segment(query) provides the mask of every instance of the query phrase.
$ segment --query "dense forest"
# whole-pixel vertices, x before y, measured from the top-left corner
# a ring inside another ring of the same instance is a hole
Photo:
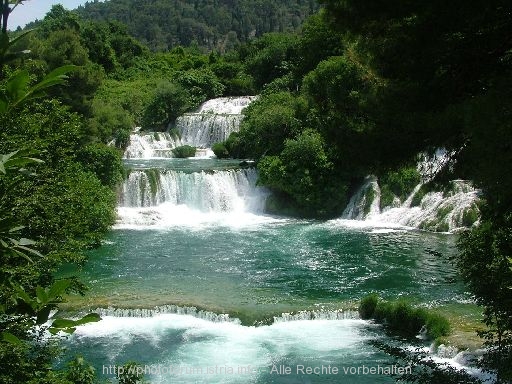
[[[88,2],[83,6],[78,8],[78,12],[85,20],[98,21],[119,21],[126,25],[130,34],[154,51],[165,51],[180,45],[185,46],[196,45],[205,49],[225,52],[233,49],[242,43],[269,32],[292,32],[298,30],[305,18],[318,9],[318,3],[313,0],[282,0],[278,1],[264,0],[253,1],[245,0],[207,0],[185,1],[181,0],[165,1],[146,0],[142,1],[126,0],[113,0],[105,2]]]
[[[0,57],[0,195],[0,256],[2,260],[0,294],[0,381],[7,383],[93,383],[96,379],[88,364],[78,357],[64,370],[51,369],[60,350],[56,339],[44,338],[41,326],[67,293],[84,293],[86,289],[75,277],[56,279],[54,273],[63,265],[79,266],[86,261],[85,250],[98,246],[115,219],[116,186],[123,177],[121,154],[135,125],[151,131],[171,129],[177,116],[216,96],[260,94],[260,98],[247,108],[241,130],[215,146],[219,155],[258,160],[259,183],[274,191],[267,208],[272,212],[319,218],[334,217],[344,208],[350,191],[369,173],[379,176],[390,196],[405,197],[420,177],[414,169],[418,153],[447,148],[452,160],[434,182],[440,184],[455,177],[472,180],[483,192],[481,225],[461,235],[456,265],[476,300],[484,308],[485,338],[489,350],[482,364],[497,373],[497,382],[506,382],[512,378],[512,268],[512,179],[509,170],[512,159],[512,43],[511,39],[512,7],[508,1],[427,2],[321,1],[322,9],[313,1],[212,1],[180,2],[115,0],[89,3],[75,12],[55,5],[34,31],[8,32],[8,9],[19,2],[4,0]],[[76,321],[58,318],[49,329],[72,331]],[[421,380],[432,382],[436,369],[430,369]],[[92,314],[82,322],[97,320]]]

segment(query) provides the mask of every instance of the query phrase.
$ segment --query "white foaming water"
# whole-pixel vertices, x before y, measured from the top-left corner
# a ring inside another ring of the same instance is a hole
[[[351,198],[342,215],[343,218],[355,220],[362,220],[366,217],[373,216],[380,213],[380,189],[376,177],[372,176],[367,176],[363,184]],[[373,194],[369,194],[370,190],[372,190]]]
[[[226,97],[209,100],[202,104],[196,112],[183,115],[176,120],[176,127],[182,138],[175,137],[167,132],[150,132],[142,134],[136,133],[130,135],[130,141],[123,158],[134,159],[169,158],[173,157],[172,149],[183,145],[190,145],[198,148],[195,157],[206,158],[215,157],[211,148],[213,144],[226,140],[232,132],[237,132],[243,118],[242,111],[252,102],[257,99],[257,96],[243,96],[239,97]]]
[[[241,114],[243,110],[251,103],[257,99],[257,96],[243,96],[239,97],[225,97],[213,99],[207,101],[201,105],[198,109],[196,113],[203,113],[226,114]]]
[[[129,159],[169,158],[173,157],[172,149],[178,146],[182,145],[180,139],[171,135],[167,132],[152,132],[144,134],[130,134],[130,143],[126,149],[124,154],[124,158]]]
[[[478,191],[473,188],[467,182],[460,180],[452,181],[454,190],[452,194],[448,196],[444,196],[443,192],[431,192],[426,194],[421,201],[420,205],[415,207],[411,207],[412,196],[406,200],[402,206],[385,210],[380,215],[368,218],[373,221],[386,223],[389,222],[411,227],[426,229],[435,229],[446,232],[453,231],[465,227],[464,218],[465,212],[475,209],[475,205],[478,200]]]
[[[474,221],[474,216],[479,214],[477,204],[479,197],[479,192],[469,182],[461,180],[454,180],[450,182],[451,189],[448,193],[438,192],[431,192],[424,194],[418,206],[412,206],[416,196],[424,184],[432,180],[440,171],[450,166],[451,156],[446,150],[439,149],[433,156],[421,155],[417,166],[422,178],[422,182],[418,184],[402,203],[396,195],[391,205],[381,208],[381,191],[376,176],[368,176],[361,186],[351,198],[340,218],[347,220],[356,220],[363,221],[363,226],[377,227],[396,226],[411,228],[417,228],[442,232],[451,232],[472,225]]]
[[[219,223],[230,226],[243,226],[249,224],[255,224],[278,220],[263,216],[257,215],[263,212],[265,200],[268,192],[264,189],[256,186],[257,173],[255,169],[246,169],[215,171],[206,171],[187,173],[171,170],[136,170],[132,171],[123,186],[118,209],[119,218],[117,228],[165,228],[178,225],[194,226],[213,223]]]
[[[161,314],[153,317],[135,318],[105,316],[101,322],[88,324],[78,328],[70,341],[78,345],[85,343],[95,345],[94,352],[96,358],[100,358],[104,365],[125,363],[127,351],[134,350],[143,355],[146,363],[176,368],[172,373],[158,373],[147,375],[146,379],[153,383],[196,383],[200,382],[247,383],[254,382],[266,376],[270,379],[277,376],[269,376],[272,365],[285,364],[291,366],[295,363],[315,366],[324,365],[338,366],[349,359],[355,364],[362,363],[368,364],[368,358],[375,353],[365,343],[370,337],[368,329],[372,327],[367,321],[353,319],[337,320],[304,320],[284,322],[278,322],[268,326],[248,327],[231,322],[213,322],[187,315]],[[222,367],[223,370],[207,373],[208,367]],[[240,372],[238,367],[252,367],[248,370]]]
[[[226,140],[232,132],[237,132],[243,118],[242,111],[246,107],[258,97],[254,96],[245,96],[243,97],[231,97],[212,99],[202,104],[196,112],[184,114],[176,120],[176,127],[181,135],[181,143],[201,148],[210,148],[214,144]]]

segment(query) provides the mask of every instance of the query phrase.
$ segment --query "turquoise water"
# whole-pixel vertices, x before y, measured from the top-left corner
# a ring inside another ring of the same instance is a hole
[[[390,362],[385,355],[371,347],[368,341],[384,337],[381,327],[358,319],[352,310],[358,299],[372,291],[391,299],[405,297],[420,305],[435,306],[468,300],[448,258],[455,253],[455,237],[392,227],[372,227],[360,222],[334,220],[325,222],[273,217],[239,204],[225,204],[226,209],[206,209],[191,205],[165,202],[153,207],[120,207],[118,224],[102,247],[91,254],[90,261],[80,277],[92,288],[86,298],[69,302],[69,309],[90,310],[113,307],[102,311],[104,321],[79,328],[69,341],[70,351],[82,353],[106,377],[113,377],[112,366],[135,360],[146,366],[148,381],[156,383],[383,383],[394,382],[388,374],[364,374],[364,369],[375,368]],[[256,187],[250,173],[234,176],[220,163],[209,174],[194,178],[195,186],[185,185],[192,191],[214,186],[211,198],[243,201],[266,195]],[[195,162],[174,162],[168,160],[164,168],[181,173],[200,172]]]

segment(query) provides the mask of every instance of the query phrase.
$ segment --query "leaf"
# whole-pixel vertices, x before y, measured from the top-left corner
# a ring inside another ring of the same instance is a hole
[[[77,324],[76,323],[74,320],[66,319],[55,319],[50,327],[58,329],[63,329],[71,327],[73,327]]]
[[[45,305],[48,303],[48,296],[46,291],[42,287],[38,286],[37,288],[36,286],[36,292],[37,298],[39,303]]]
[[[50,328],[50,333],[54,334],[60,331],[72,334],[75,331],[77,326],[86,324],[88,323],[100,321],[101,317],[96,313],[91,313],[78,320],[62,319],[58,319],[54,320]]]
[[[19,158],[11,159],[4,163],[6,167],[13,168],[17,167],[18,168],[26,165],[29,164],[38,163],[36,164],[44,163],[44,161],[39,159],[27,157],[21,157]]]
[[[67,79],[67,73],[76,70],[78,67],[74,65],[68,65],[57,68],[44,77],[42,81],[37,84],[29,90],[29,95],[34,95],[39,92],[54,85],[61,84]]]
[[[21,238],[18,244],[22,246],[35,245],[36,243],[35,241],[25,238]]]
[[[29,263],[33,264],[33,260],[26,254],[25,253],[20,251],[16,249],[12,249],[13,252],[17,255],[23,258],[29,262]]]
[[[71,281],[69,280],[58,280],[53,283],[48,292],[48,296],[50,300],[53,300],[58,297],[65,293],[66,289],[71,285]]]
[[[18,345],[22,344],[22,342],[19,338],[12,334],[8,332],[3,332],[1,333],[2,337],[2,340],[14,345]]]
[[[10,227],[8,232],[10,233],[17,232],[25,228],[25,226],[17,226],[12,228],[11,229]]]
[[[23,246],[19,245],[16,247],[24,250],[35,255],[40,257],[44,257],[41,253],[31,248],[30,248]],[[24,256],[28,257],[27,255]]]
[[[89,323],[96,322],[100,321],[101,319],[100,315],[96,313],[92,313],[88,314],[82,318],[76,321],[76,325],[81,325]]]
[[[52,308],[51,307],[51,306],[46,305],[48,306],[42,307],[44,308],[37,312],[37,315],[36,324],[39,325],[43,324],[48,321],[50,313]]]

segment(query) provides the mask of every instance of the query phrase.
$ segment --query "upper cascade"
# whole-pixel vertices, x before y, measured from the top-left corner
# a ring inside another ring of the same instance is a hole
[[[182,143],[188,145],[201,148],[211,148],[214,143],[225,141],[231,133],[239,131],[240,123],[243,119],[242,110],[252,102],[257,99],[257,96],[244,96],[242,97],[226,97],[209,100],[201,105],[196,112],[184,114],[176,120],[176,128],[180,133]]]
[[[172,153],[172,149],[181,145],[181,141],[178,136],[174,136],[167,132],[150,132],[142,134],[135,133],[130,135],[130,142],[124,153],[124,159],[139,159],[162,158],[169,158],[173,157]]]
[[[241,111],[258,98],[255,96],[242,96],[238,97],[225,97],[208,100],[204,103],[194,112],[185,114],[177,119],[175,133],[159,132],[133,133],[130,137],[130,141],[123,158],[130,159],[173,158],[172,149],[183,145],[190,145],[200,149],[196,153],[196,157],[208,157],[213,156],[213,152],[205,149],[211,148],[213,144],[226,140],[232,132],[238,132],[243,116]]]

